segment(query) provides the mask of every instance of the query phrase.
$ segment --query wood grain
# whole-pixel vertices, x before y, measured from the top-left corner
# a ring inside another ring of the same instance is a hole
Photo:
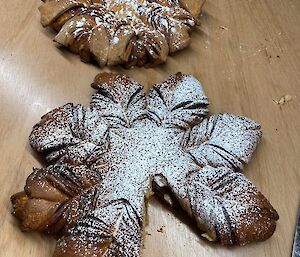
[[[254,257],[289,257],[291,251],[297,211],[300,195],[300,128],[299,109],[300,87],[300,0],[208,0],[201,18],[202,24],[193,35],[191,47],[168,59],[167,63],[152,69],[142,69],[138,68],[127,70],[117,67],[110,70],[127,74],[147,86],[162,80],[172,73],[179,71],[192,74],[201,80],[211,103],[211,112],[227,112],[249,116],[261,123],[264,134],[263,139],[250,164],[246,168],[245,173],[264,193],[278,211],[280,216],[277,229],[273,237],[268,241],[243,247],[227,248],[201,240],[195,232],[156,201],[151,200],[149,212],[149,224],[146,229],[152,235],[147,235],[145,241],[144,257],[183,257],[187,256],[194,257],[208,256],[213,257]],[[22,189],[25,179],[30,172],[33,166],[41,166],[28,145],[28,136],[32,127],[44,113],[57,106],[70,102],[87,104],[93,91],[89,86],[94,76],[101,71],[98,67],[81,63],[78,57],[55,47],[52,41],[54,34],[50,31],[44,30],[39,23],[38,0],[29,0],[25,3],[18,1],[5,1],[1,3],[0,18],[0,105],[0,174],[1,178],[0,197],[1,204],[0,215],[0,256],[11,257],[51,257],[55,243],[53,239],[34,233],[20,233],[16,220],[10,215],[11,207],[9,200],[10,195]],[[293,100],[281,107],[272,101],[286,94],[293,96]],[[163,225],[163,234],[156,231]]]

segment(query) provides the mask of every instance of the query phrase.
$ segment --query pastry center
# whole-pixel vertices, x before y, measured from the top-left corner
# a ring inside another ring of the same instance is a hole
[[[147,173],[157,172],[160,170],[171,161],[179,154],[180,150],[179,142],[180,142],[179,136],[172,130],[158,127],[154,125],[152,126],[148,126],[121,130],[119,134],[114,134],[114,138],[111,142],[112,151],[114,154],[113,162],[115,162],[122,171],[123,174],[130,173],[129,170],[135,173],[139,174],[144,172],[143,176],[147,177]]]
[[[140,202],[149,192],[151,180],[155,174],[166,174],[170,171],[176,173],[177,169],[184,170],[189,169],[190,157],[181,150],[180,143],[182,134],[177,132],[172,129],[166,129],[153,125],[148,126],[118,130],[111,133],[110,142],[110,152],[108,157],[110,164],[110,170],[107,175],[105,188],[110,188],[114,198],[117,199],[123,198],[130,199],[131,203],[138,208],[141,206]]]

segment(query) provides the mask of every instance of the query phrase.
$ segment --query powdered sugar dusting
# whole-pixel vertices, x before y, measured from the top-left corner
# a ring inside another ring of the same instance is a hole
[[[111,192],[107,197],[110,199],[119,199],[121,198],[128,199],[131,204],[137,211],[143,217],[144,209],[144,197],[148,194],[151,189],[152,178],[156,174],[162,174],[166,177],[172,179],[167,172],[180,173],[185,170],[189,171],[197,168],[189,155],[184,153],[180,148],[180,134],[172,129],[161,128],[156,125],[148,125],[135,128],[120,130],[116,131],[112,130],[110,133],[110,151],[104,157],[106,162],[110,163],[110,167],[109,171],[105,177],[102,187]],[[168,167],[173,167],[173,171]]]
[[[125,64],[129,67],[134,65],[141,66],[148,64],[154,65],[165,61],[169,53],[177,51],[187,46],[190,37],[189,33],[196,25],[195,18],[175,1],[125,0],[107,0],[100,3],[95,3],[89,0],[78,0],[63,4],[59,2],[45,3],[40,10],[41,12],[41,19],[44,26],[52,26],[60,29],[54,41],[71,48],[73,52],[78,52],[82,58],[86,61],[93,57],[97,60],[100,66],[109,65],[113,65],[118,63]],[[126,27],[126,33],[119,33]],[[103,40],[104,35],[108,37],[107,41]],[[97,47],[94,46],[93,42],[97,42]],[[96,29],[100,33],[93,33]],[[100,52],[98,48],[103,49]]]
[[[244,117],[226,114],[216,115],[206,119],[208,101],[200,84],[195,78],[180,73],[173,75],[163,83],[154,86],[146,97],[141,86],[124,75],[117,75],[104,73],[97,76],[92,86],[99,91],[93,95],[90,107],[86,109],[79,105],[68,104],[56,109],[45,115],[32,131],[30,138],[31,145],[39,152],[45,152],[54,165],[33,173],[26,183],[26,190],[22,194],[22,199],[31,197],[29,201],[43,201],[43,209],[38,220],[44,225],[39,229],[53,233],[60,231],[63,236],[58,242],[56,250],[57,255],[69,252],[79,255],[96,256],[100,253],[109,256],[118,256],[139,257],[141,251],[143,227],[145,220],[145,200],[149,198],[153,191],[163,193],[169,204],[173,204],[170,195],[177,199],[183,208],[197,223],[206,238],[226,244],[244,244],[270,237],[274,231],[278,217],[277,213],[262,194],[241,174],[236,172],[237,168],[242,169],[242,164],[249,161],[261,135],[259,124]],[[15,196],[14,207],[19,217],[28,229],[36,229],[35,209],[39,204],[32,210],[29,205],[19,207],[17,199],[21,196]],[[49,194],[56,195],[49,200]]]
[[[205,166],[213,163],[214,166],[223,167],[228,167],[241,172],[244,163],[248,163],[250,160],[251,154],[259,143],[262,134],[260,130],[260,125],[253,121],[244,117],[227,114],[218,115],[213,115],[198,125],[193,127],[190,131],[189,136],[188,146],[192,155],[193,155],[198,162]]]

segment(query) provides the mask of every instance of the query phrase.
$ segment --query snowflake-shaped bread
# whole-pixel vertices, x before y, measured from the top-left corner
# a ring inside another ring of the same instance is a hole
[[[94,59],[98,62],[100,66],[121,64],[127,67],[136,66],[152,66],[165,61],[169,53],[173,53],[187,46],[190,42],[190,32],[196,25],[196,19],[205,0],[45,0],[45,3],[40,7],[41,17],[41,22],[43,26],[49,26],[59,32],[54,40],[60,44],[67,47],[74,53],[78,53],[83,61],[87,62]]]
[[[54,257],[68,257],[119,256],[134,257],[141,256],[141,247],[145,218],[145,202],[154,193],[158,193],[170,206],[179,204],[197,224],[202,235],[210,240],[219,241],[223,244],[236,244],[240,245],[269,238],[274,232],[278,215],[268,201],[241,172],[244,164],[248,162],[261,137],[260,125],[247,118],[228,114],[219,114],[205,118],[208,112],[208,101],[199,82],[195,78],[180,73],[173,75],[163,83],[155,85],[146,96],[142,86],[123,75],[104,73],[97,76],[92,86],[99,91],[93,95],[89,108],[85,108],[81,105],[67,104],[48,113],[34,127],[30,137],[31,146],[39,152],[44,153],[50,165],[45,168],[34,170],[27,180],[24,191],[12,196],[14,215],[21,220],[23,230],[35,230],[59,235]]]

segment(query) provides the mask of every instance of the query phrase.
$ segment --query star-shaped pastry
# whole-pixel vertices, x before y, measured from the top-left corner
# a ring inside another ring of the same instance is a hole
[[[182,49],[190,43],[190,32],[196,25],[198,17],[205,0],[45,0],[45,2],[40,8],[42,25],[46,27],[51,27],[58,32],[54,40],[58,43],[69,48],[73,53],[78,53],[83,61],[87,62],[95,59],[100,66],[121,64],[127,67],[136,66],[152,66],[166,61],[168,55]]]
[[[141,248],[145,219],[146,202],[153,193],[158,193],[171,207],[178,203],[198,225],[200,234],[212,241],[218,241],[226,245],[236,244],[241,245],[269,238],[274,232],[278,215],[268,201],[258,190],[241,172],[244,164],[248,162],[261,137],[260,127],[256,122],[244,117],[227,114],[217,114],[206,118],[208,111],[208,101],[199,82],[194,77],[177,73],[164,82],[153,86],[149,93],[145,94],[142,86],[124,75],[103,73],[98,75],[92,85],[98,91],[93,95],[89,108],[69,103],[56,109],[43,116],[40,122],[34,126],[30,139],[31,146],[37,151],[44,154],[49,163],[48,167],[34,170],[27,180],[24,191],[12,196],[15,217],[20,218],[23,231],[34,230],[59,235],[54,257],[71,257],[117,256],[136,257],[141,256]]]

